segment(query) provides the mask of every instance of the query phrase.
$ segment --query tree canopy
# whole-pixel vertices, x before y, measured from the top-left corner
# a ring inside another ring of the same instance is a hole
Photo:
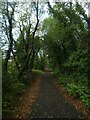
[[[28,70],[31,74],[33,69],[35,69],[44,70],[46,66],[47,67],[51,69],[52,69],[53,73],[57,78],[59,82],[59,83],[64,85],[69,94],[73,95],[77,98],[81,99],[85,104],[86,106],[90,107],[90,51],[90,16],[87,15],[85,10],[83,6],[76,0],[76,2],[75,3],[71,2],[55,2],[52,7],[49,2],[44,3],[34,2],[27,3],[23,2],[2,2],[2,6],[0,6],[0,18],[1,18],[0,22],[2,26],[2,28],[0,28],[1,42],[1,48],[3,55],[2,59],[3,73],[3,78],[4,90],[9,89],[8,87],[10,83],[11,82],[11,87],[12,85],[12,81],[8,81],[7,82],[7,78],[11,78],[9,79],[12,80],[14,76],[18,79],[18,82],[24,82],[20,81]],[[47,18],[43,18],[44,14],[47,14]]]

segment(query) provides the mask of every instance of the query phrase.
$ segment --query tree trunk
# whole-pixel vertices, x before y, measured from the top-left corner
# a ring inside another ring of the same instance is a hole
[[[13,40],[12,28],[13,28],[12,20],[13,22],[14,10],[15,10],[15,5],[16,5],[16,3],[14,3],[12,7],[10,6],[12,10],[12,11],[9,11],[9,3],[8,2],[6,3],[6,12],[5,15],[7,17],[8,23],[9,25],[8,25],[9,27],[7,28],[6,20],[5,20],[6,29],[8,29],[8,33],[7,33],[7,30],[6,30],[6,34],[9,42],[9,47],[6,53],[6,59],[5,59],[5,70],[7,71],[8,61],[10,59],[10,54],[11,54],[12,48],[13,47],[13,42],[14,40]],[[8,37],[8,33],[9,33],[9,37]]]

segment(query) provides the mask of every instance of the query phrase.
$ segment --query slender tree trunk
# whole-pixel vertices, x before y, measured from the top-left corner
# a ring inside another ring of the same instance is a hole
[[[26,69],[28,65],[30,58],[30,57],[32,53],[32,49],[31,48],[30,52],[29,52],[25,63],[18,76],[20,79],[23,73]]]
[[[36,18],[37,18],[37,22],[33,34],[32,34],[32,45],[30,46],[30,48],[27,49],[29,50],[28,55],[27,55],[25,63],[19,74],[19,78],[21,78],[21,77],[24,71],[26,70],[26,68],[28,67],[29,62],[31,60],[32,65],[30,66],[30,70],[32,70],[33,67],[34,66],[35,53],[34,52],[35,52],[34,44],[36,44],[34,43],[34,39],[35,39],[35,33],[36,33],[39,22],[39,19],[38,19],[38,2],[37,3],[35,3],[37,5],[35,7],[36,8]],[[27,37],[29,37],[28,35]],[[29,32],[30,30],[28,31]],[[30,28],[29,28],[30,29]],[[31,58],[31,59],[30,59]]]
[[[7,17],[8,23],[9,24],[9,28],[7,28],[6,20],[5,20],[6,29],[8,29],[8,33],[7,33],[7,30],[6,30],[6,34],[9,42],[9,47],[6,53],[6,59],[5,59],[5,69],[7,71],[8,61],[10,59],[10,54],[11,54],[12,48],[13,47],[13,42],[14,40],[13,40],[12,28],[13,28],[12,20],[13,22],[14,10],[15,10],[15,5],[16,5],[16,3],[13,4],[13,6],[10,6],[12,10],[11,12],[9,11],[9,3],[8,2],[6,3],[6,12],[5,15]],[[9,34],[8,34],[9,33]]]
[[[89,41],[90,37],[90,18],[89,16],[88,23],[88,56],[89,54],[88,59],[88,85],[90,89],[90,39]]]
[[[30,63],[30,70],[31,72],[33,67],[34,68],[35,55],[35,49],[34,47],[33,51]]]
[[[20,68],[15,56],[14,51],[13,53],[13,49],[12,51],[13,57],[17,68],[20,73]]]
[[[13,39],[11,35],[11,40],[9,44],[9,49],[7,50],[5,62],[5,71],[7,71],[8,62],[10,58],[10,56],[12,49],[13,43]]]

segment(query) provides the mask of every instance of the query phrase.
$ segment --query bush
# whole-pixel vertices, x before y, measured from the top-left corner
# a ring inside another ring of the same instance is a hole
[[[35,73],[34,71],[34,74],[30,74],[30,72],[26,72],[19,81],[17,77],[18,75],[18,73],[13,63],[9,63],[8,70],[6,73],[3,68],[3,72],[1,73],[3,73],[2,78],[3,79],[2,82],[2,114],[3,118],[9,118],[15,111],[15,107],[17,106],[18,102],[18,101],[23,93],[24,93],[28,85],[30,85],[34,80],[35,82],[35,77],[34,75],[39,73],[41,71],[39,71]]]
[[[3,75],[2,88],[2,114],[4,118],[7,118],[11,116],[14,111],[15,105],[17,104],[18,100],[23,93],[25,89],[24,83],[23,85],[22,82],[21,82],[15,78],[16,79],[12,79],[11,74],[8,73]]]
[[[66,89],[71,96],[72,94],[75,98],[79,98],[82,102],[83,101],[85,105],[89,108],[90,108],[90,91],[87,87],[79,85],[76,85],[72,83],[71,84],[67,84]]]

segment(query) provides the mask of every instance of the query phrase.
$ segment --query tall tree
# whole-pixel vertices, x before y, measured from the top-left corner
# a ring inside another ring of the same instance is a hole
[[[13,44],[14,40],[13,35],[12,29],[13,30],[14,15],[14,14],[16,3],[14,2],[10,3],[12,2],[4,2],[3,5],[4,3],[2,10],[2,14],[4,22],[5,27],[4,25],[6,36],[7,34],[8,44],[8,49],[6,53],[5,66],[5,70],[7,70],[8,60],[10,59],[10,55],[13,50]]]

